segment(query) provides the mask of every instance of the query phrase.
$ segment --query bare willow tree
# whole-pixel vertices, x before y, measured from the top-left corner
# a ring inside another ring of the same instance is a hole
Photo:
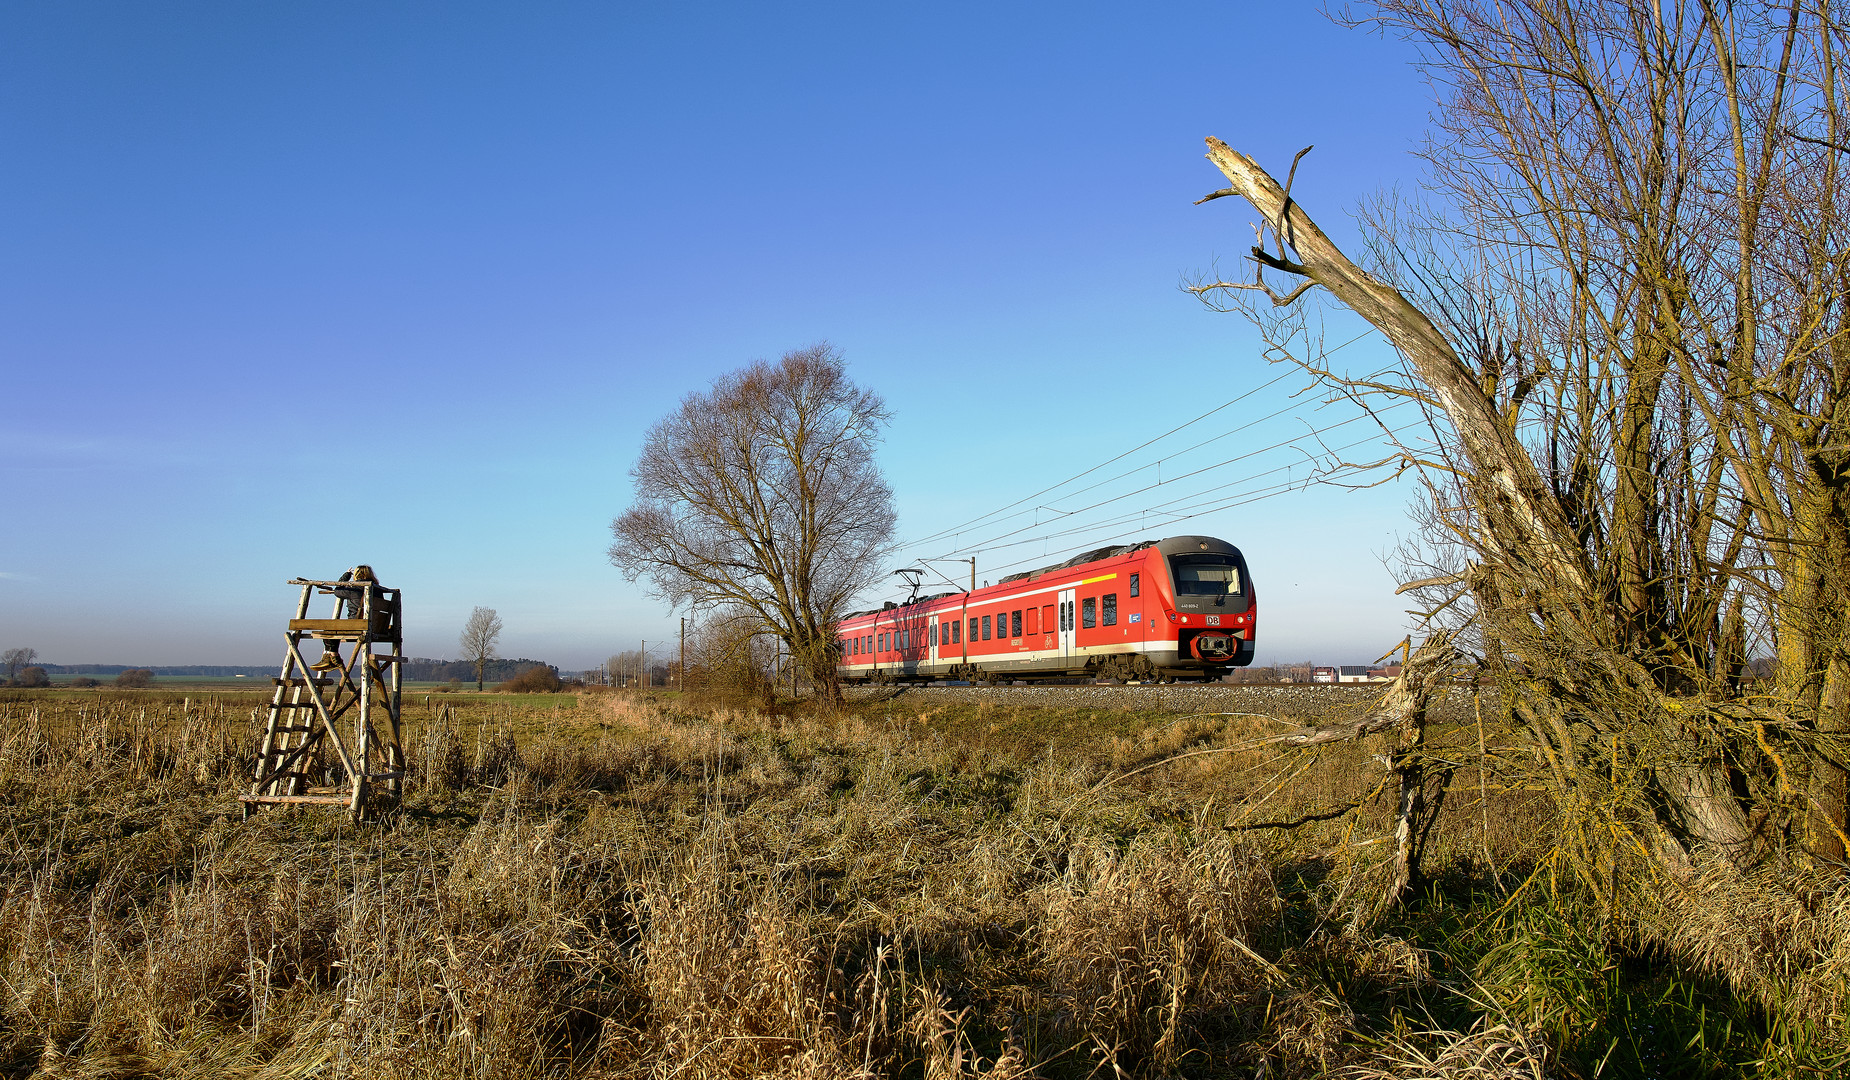
[[[473,610],[461,633],[459,644],[462,651],[462,658],[472,665],[478,681],[478,691],[485,687],[485,673],[488,663],[497,658],[498,640],[503,628],[502,621],[494,609],[478,606]]]
[[[35,649],[22,647],[7,650],[0,654],[0,665],[5,666],[6,678],[10,683],[23,669],[34,664],[38,655]]]
[[[839,699],[835,626],[851,598],[878,579],[895,524],[891,494],[874,459],[874,448],[890,416],[881,398],[849,381],[841,354],[826,344],[788,353],[775,363],[759,362],[720,378],[710,391],[692,394],[650,430],[633,472],[636,500],[614,523],[609,559],[632,580],[646,576],[662,599],[676,606],[755,619],[759,629],[781,638],[814,684],[831,702]]]
[[[1438,96],[1437,126],[1426,153],[1436,206],[1371,215],[1372,272],[1350,260],[1258,162],[1211,138],[1208,156],[1231,183],[1208,197],[1243,197],[1261,216],[1251,280],[1201,282],[1204,299],[1244,294],[1277,348],[1365,407],[1410,399],[1426,413],[1430,439],[1402,443],[1392,462],[1425,477],[1429,538],[1452,549],[1447,572],[1416,583],[1440,609],[1470,611],[1477,649],[1563,818],[1562,850],[1608,905],[1664,906],[1660,928],[1687,948],[1696,924],[1712,930],[1709,958],[1755,989],[1775,993],[1780,963],[1804,964],[1808,945],[1795,930],[1769,949],[1771,918],[1727,928],[1718,895],[1791,915],[1799,881],[1842,865],[1847,850],[1844,736],[1850,729],[1850,228],[1840,170],[1849,149],[1841,59],[1850,40],[1833,4],[1620,3],[1559,0],[1383,0],[1353,20],[1403,36],[1418,48]],[[1316,288],[1385,333],[1402,358],[1399,370],[1356,378],[1299,344]],[[1777,681],[1746,687],[1742,667],[1755,650],[1777,652]]]

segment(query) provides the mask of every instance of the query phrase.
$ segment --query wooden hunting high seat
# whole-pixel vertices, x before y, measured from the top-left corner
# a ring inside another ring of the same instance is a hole
[[[247,818],[264,804],[343,804],[357,823],[373,795],[401,799],[405,766],[400,740],[402,688],[402,598],[400,590],[383,588],[375,581],[292,579],[287,584],[302,587],[298,605],[285,633],[287,648],[256,759],[252,789],[239,797]],[[332,618],[312,619],[306,615],[315,594],[335,596]],[[303,641],[320,641],[323,654],[314,661],[303,655]],[[341,655],[342,645],[352,645],[351,655]]]

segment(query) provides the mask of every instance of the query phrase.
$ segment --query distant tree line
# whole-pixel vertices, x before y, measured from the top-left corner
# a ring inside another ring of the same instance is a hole
[[[277,674],[278,665],[246,666],[208,665],[140,666],[116,664],[81,664],[69,665],[41,664],[48,674],[62,675],[114,676],[128,670],[148,670],[155,676],[235,677],[268,677]]]
[[[21,663],[10,673],[0,663],[0,682],[20,678],[28,668],[48,676],[85,676],[112,682],[125,673],[144,673],[148,679],[170,676],[268,678],[278,671],[275,665],[253,666],[208,665],[136,666],[118,664],[36,665]],[[409,681],[476,681],[474,665],[471,661],[413,658],[406,662],[404,678]],[[535,668],[546,668],[556,673],[556,667],[538,659],[492,659],[485,664],[484,676],[488,682],[505,682]]]
[[[474,661],[466,660],[446,660],[422,658],[411,658],[405,664],[404,678],[409,681],[446,682],[450,681],[475,682],[477,678]],[[533,668],[546,668],[556,671],[553,666],[538,660],[521,658],[517,659],[494,659],[486,661],[482,677],[488,682],[502,682],[512,679]]]

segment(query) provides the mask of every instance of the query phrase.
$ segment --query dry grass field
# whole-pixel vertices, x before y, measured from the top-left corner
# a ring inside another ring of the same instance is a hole
[[[1645,949],[1550,872],[1550,813],[1541,798],[1460,770],[1429,842],[1427,892],[1406,911],[1361,919],[1381,881],[1390,800],[1294,828],[1267,827],[1371,796],[1382,781],[1373,742],[1291,751],[1247,744],[1279,727],[1267,717],[907,696],[863,698],[839,716],[761,715],[654,694],[407,696],[408,748],[417,776],[402,807],[355,828],[325,809],[270,810],[245,823],[236,808],[259,713],[256,695],[21,691],[0,699],[0,1075],[71,1077],[679,1077],[1632,1076],[1833,1075],[1839,1036],[1738,1002],[1721,984]],[[1433,746],[1486,739],[1460,690]],[[1335,694],[1221,712],[1347,707],[1360,699]]]

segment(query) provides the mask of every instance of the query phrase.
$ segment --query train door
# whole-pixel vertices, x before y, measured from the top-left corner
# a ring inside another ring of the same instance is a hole
[[[1058,618],[1060,654],[1070,668],[1076,657],[1075,639],[1075,619],[1076,589],[1067,589],[1058,593]]]
[[[940,648],[939,635],[939,618],[936,614],[929,618],[926,631],[928,644],[928,663],[935,666],[938,661]]]

